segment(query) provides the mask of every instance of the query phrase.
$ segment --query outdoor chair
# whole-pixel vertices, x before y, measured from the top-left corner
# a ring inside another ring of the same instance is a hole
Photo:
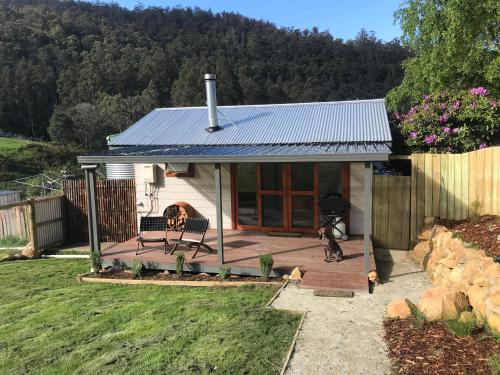
[[[197,248],[191,258],[194,258],[201,246],[205,247],[208,251],[212,251],[212,248],[203,242],[206,232],[208,228],[209,220],[202,218],[187,218],[185,222],[184,227],[180,236],[178,240],[172,240],[176,242],[170,254],[173,255],[179,245],[183,245],[192,248]],[[197,239],[186,237],[186,235],[195,235],[200,239]]]
[[[167,234],[167,219],[163,216],[148,216],[140,218],[140,225],[139,234],[137,240],[137,246],[136,255],[138,255],[140,246],[144,247],[144,243],[163,243],[164,249],[164,253],[166,253],[168,245]],[[164,231],[164,236],[156,237],[146,237],[147,232],[155,232]]]
[[[345,226],[343,229],[339,224],[342,222],[347,223],[347,215],[349,210],[351,206],[349,200],[343,199],[341,194],[337,193],[333,193],[323,196],[319,203],[319,208],[324,220],[324,227],[330,227],[339,232],[343,240],[347,237],[347,233],[345,233]]]

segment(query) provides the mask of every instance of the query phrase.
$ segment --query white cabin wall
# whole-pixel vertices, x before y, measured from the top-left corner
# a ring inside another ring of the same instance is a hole
[[[363,234],[364,206],[364,163],[350,163],[350,201],[351,205],[350,216],[350,234]]]
[[[143,203],[143,206],[138,206],[138,217],[147,215],[151,210],[150,216],[155,216],[162,215],[166,207],[179,201],[183,201],[189,204],[196,210],[199,215],[209,219],[210,228],[216,228],[215,189],[214,164],[194,164],[194,177],[165,177],[165,164],[156,164],[159,167],[157,199],[152,211],[149,197],[145,196],[146,190],[146,185],[144,181],[144,164],[135,164],[136,196],[137,204]],[[222,195],[223,217],[223,228],[227,229],[231,229],[231,189],[230,168],[229,164],[221,164],[222,176]]]

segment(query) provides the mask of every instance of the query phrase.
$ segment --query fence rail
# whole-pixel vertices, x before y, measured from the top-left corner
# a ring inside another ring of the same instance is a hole
[[[64,216],[64,196],[53,196],[39,199],[23,201],[1,206],[0,207],[0,238],[8,236],[13,236],[23,238],[29,240],[36,252],[50,246],[64,242],[65,237]]]

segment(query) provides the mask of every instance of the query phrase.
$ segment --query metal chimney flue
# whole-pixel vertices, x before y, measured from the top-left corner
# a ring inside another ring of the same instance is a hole
[[[208,115],[209,126],[206,130],[209,132],[214,132],[222,128],[218,125],[217,110],[216,87],[216,74],[205,74],[204,78],[205,82],[206,90],[207,101]]]

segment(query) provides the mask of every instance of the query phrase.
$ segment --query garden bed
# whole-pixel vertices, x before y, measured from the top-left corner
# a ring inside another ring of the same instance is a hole
[[[500,256],[500,242],[499,238],[500,234],[500,218],[494,215],[483,215],[477,224],[473,224],[470,219],[460,220],[443,220],[439,223],[446,226],[459,236],[463,241],[479,247],[485,251],[488,256]]]
[[[498,358],[496,366],[491,357],[500,353],[500,341],[488,335],[481,329],[474,329],[470,336],[459,337],[450,332],[443,323],[425,321],[420,329],[413,325],[411,320],[386,320],[384,324],[386,341],[389,349],[389,354],[394,366],[394,373],[400,374],[439,375],[474,374],[498,374]]]
[[[143,284],[166,285],[204,286],[239,286],[251,284],[276,285],[280,285],[284,282],[277,278],[266,280],[260,277],[244,276],[237,276],[233,275],[228,278],[223,280],[220,276],[204,273],[189,273],[185,272],[181,275],[174,273],[155,270],[147,270],[139,278],[134,278],[130,270],[108,270],[97,273],[90,273],[78,277],[82,281],[128,284]]]

